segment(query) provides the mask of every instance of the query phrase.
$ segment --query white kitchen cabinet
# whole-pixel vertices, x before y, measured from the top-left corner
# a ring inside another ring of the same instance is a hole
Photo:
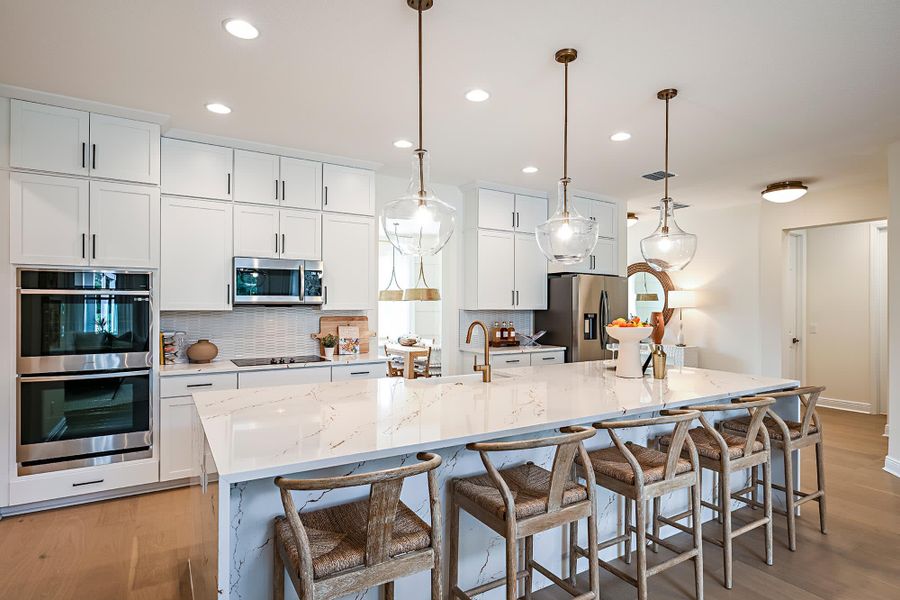
[[[523,353],[517,353],[503,354],[502,353],[492,355],[491,360],[492,368],[513,368],[530,366],[531,364],[530,355]]]
[[[477,189],[477,227],[511,231],[515,230],[515,194],[506,192],[488,189]]]
[[[516,230],[523,233],[534,234],[537,226],[545,222],[548,217],[548,199],[544,197],[538,197],[516,194],[515,199],[516,223]]]
[[[277,205],[280,199],[279,172],[279,157],[274,155],[235,149],[234,154],[234,184],[233,199],[237,202]]]
[[[323,189],[322,176],[322,164],[314,161],[285,157],[280,157],[280,175],[281,183],[280,198],[281,206],[314,210],[321,210]],[[332,190],[332,200],[336,198],[335,194],[337,190]],[[371,201],[374,202],[374,195],[370,189]],[[363,214],[374,214],[374,203],[372,212]]]
[[[162,310],[231,310],[232,244],[232,234],[233,205],[227,203],[204,200],[170,197],[162,197],[161,229],[160,294]]]
[[[556,350],[554,351],[530,353],[530,362],[531,366],[537,366],[555,364],[561,364],[565,362],[565,350]]]
[[[323,215],[322,230],[322,259],[324,263],[324,299],[323,310],[362,310],[374,308],[377,293],[376,286],[377,273],[376,254],[376,231],[374,218],[351,215],[327,214]]]
[[[161,193],[167,195],[174,195],[226,200],[232,200],[233,150],[229,148],[194,142],[167,138],[161,140]]]
[[[593,261],[592,273],[604,275],[618,275],[618,262],[617,243],[613,240],[600,238],[597,243],[592,253]]]
[[[324,164],[322,179],[324,188],[323,205],[323,211],[345,213],[374,216],[375,212],[375,187],[374,172],[365,169],[329,164]],[[292,194],[289,189],[288,195]]]
[[[121,183],[95,180],[90,182],[90,261],[92,265],[116,267],[157,268],[159,264],[160,218],[160,202],[159,189],[155,186]]]
[[[160,129],[158,124],[98,114],[90,113],[90,175],[95,177],[153,184],[159,184],[160,176]]]
[[[547,308],[547,260],[540,250],[533,235],[522,233],[515,233],[515,250],[514,289],[516,290],[515,309],[543,310]]]
[[[337,365],[332,368],[332,381],[336,382],[363,379],[374,379],[386,377],[386,365],[383,363],[355,364]]]
[[[280,253],[280,258],[300,260],[321,260],[322,252],[322,213],[310,211],[283,209],[279,211]]]
[[[615,203],[598,200],[594,200],[591,204],[591,218],[598,223],[598,237],[612,239],[617,237],[617,220],[618,208]]]
[[[468,268],[467,291],[469,299],[467,308],[471,310],[510,309],[515,306],[515,233],[490,230],[474,231],[467,242],[467,251],[473,252],[470,264],[473,268]]]
[[[89,184],[87,180],[26,173],[10,173],[10,261],[15,264],[40,264],[78,266],[89,264],[87,242],[90,224],[89,215]]]
[[[199,419],[192,396],[188,395],[179,397],[161,398],[160,405],[160,424],[159,457],[160,481],[167,481],[186,478],[198,475],[199,467],[194,465],[192,447],[194,428],[199,426]]]
[[[546,221],[548,214],[548,202],[546,196],[529,195],[487,188],[477,187],[467,193],[466,220],[466,228],[491,229],[534,234],[537,226]]]
[[[242,371],[238,373],[238,388],[242,389],[247,388],[293,385],[330,382],[332,379],[330,366],[326,364],[325,366],[319,366],[296,368],[285,368],[270,370],[264,370]]]
[[[234,255],[243,257],[264,258],[277,258],[279,254],[280,239],[279,234],[279,209],[272,207],[235,204],[234,209]]]
[[[12,99],[10,110],[10,167],[78,175],[87,175],[89,171],[88,164],[90,118],[87,112]]]
[[[619,275],[619,244],[620,216],[618,206],[615,202],[577,195],[572,197],[576,208],[580,214],[597,222],[599,238],[597,243],[591,253],[582,262],[571,265],[566,265],[550,263],[549,272],[554,273],[576,273],[610,275]]]

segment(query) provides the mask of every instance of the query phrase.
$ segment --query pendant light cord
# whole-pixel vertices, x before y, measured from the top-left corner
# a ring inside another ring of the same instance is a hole
[[[418,23],[418,139],[418,148],[416,151],[419,163],[419,193],[420,203],[424,204],[425,191],[424,186],[424,159],[423,136],[423,44],[422,21],[422,0],[420,0],[417,7]]]
[[[668,233],[668,222],[669,202],[670,202],[668,190],[669,166],[669,98],[665,98],[665,132],[664,155],[664,201],[663,233]]]
[[[563,189],[564,215],[568,216],[567,196],[568,174],[567,168],[568,166],[568,67],[569,61],[564,62],[564,166]]]

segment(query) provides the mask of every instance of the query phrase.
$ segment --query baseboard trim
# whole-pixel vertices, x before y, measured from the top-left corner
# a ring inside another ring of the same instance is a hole
[[[886,456],[885,461],[884,470],[889,473],[896,477],[900,478],[900,460],[894,458],[890,456]]]
[[[870,403],[855,401],[833,398],[820,397],[818,401],[818,406],[828,408],[866,414],[872,414],[872,407]]]

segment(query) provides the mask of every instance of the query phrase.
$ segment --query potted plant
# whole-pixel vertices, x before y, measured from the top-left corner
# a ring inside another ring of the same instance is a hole
[[[335,348],[338,342],[338,337],[332,334],[326,334],[322,339],[322,343],[324,350],[325,358],[331,360],[333,357]]]

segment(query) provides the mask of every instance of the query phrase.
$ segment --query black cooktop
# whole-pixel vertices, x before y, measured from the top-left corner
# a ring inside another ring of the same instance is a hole
[[[305,355],[303,356],[293,356],[287,357],[232,359],[232,363],[239,367],[262,366],[269,365],[298,364],[324,362],[328,360],[316,355]]]

